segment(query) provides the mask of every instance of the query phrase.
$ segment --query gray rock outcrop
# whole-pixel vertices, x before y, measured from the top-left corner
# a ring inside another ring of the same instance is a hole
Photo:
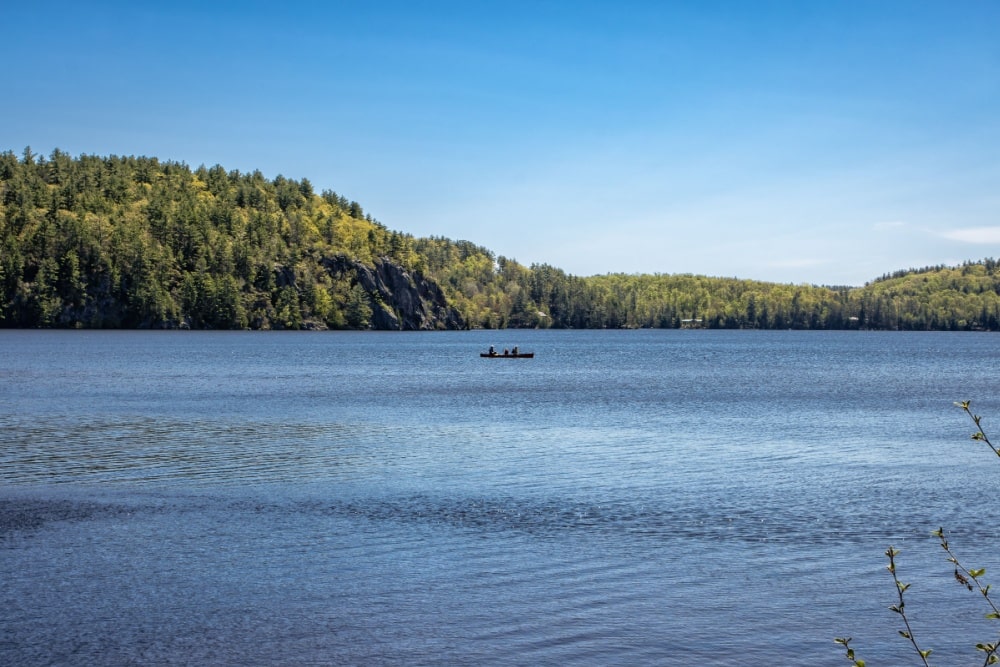
[[[460,314],[449,305],[440,287],[417,272],[411,272],[383,257],[376,259],[373,268],[344,256],[321,259],[321,263],[330,274],[336,277],[350,276],[370,297],[372,311],[371,328],[378,330],[429,330],[462,329],[467,326]]]

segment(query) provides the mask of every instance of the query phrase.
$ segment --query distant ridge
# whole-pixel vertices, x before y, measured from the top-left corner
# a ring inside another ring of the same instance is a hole
[[[267,178],[258,171],[248,173],[142,157],[71,155],[55,150],[46,158],[26,148],[19,157],[12,150],[0,154],[0,327],[107,328],[395,329],[402,330],[525,327],[558,328],[684,328],[943,330],[1000,330],[1000,277],[995,259],[891,272],[857,288],[795,285],[681,274],[574,276],[544,263],[525,266],[468,241],[413,236],[386,228],[355,202],[327,189],[317,194],[308,179]]]

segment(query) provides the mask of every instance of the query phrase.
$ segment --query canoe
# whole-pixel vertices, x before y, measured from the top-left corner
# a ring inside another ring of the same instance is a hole
[[[520,352],[516,354],[510,353],[505,354],[501,353],[480,353],[480,356],[484,358],[534,358],[534,352],[526,353]]]

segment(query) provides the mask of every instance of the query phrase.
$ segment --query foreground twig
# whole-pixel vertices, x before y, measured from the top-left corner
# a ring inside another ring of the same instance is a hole
[[[978,431],[971,436],[972,440],[985,442],[999,458],[1000,456],[1000,449],[993,445],[983,430],[981,424],[981,417],[973,413],[970,408],[970,401],[955,402],[955,406],[962,408],[966,414],[970,417],[976,426]]]
[[[909,620],[905,612],[904,592],[910,587],[910,584],[901,582],[898,577],[896,571],[895,558],[900,552],[891,546],[884,554],[889,558],[889,565],[886,567],[892,576],[897,589],[898,603],[889,607],[891,611],[899,614],[903,621],[906,630],[900,630],[899,634],[908,640],[912,645],[920,657],[925,667],[930,667],[927,659],[932,652],[932,649],[923,650],[918,645],[913,635]]]

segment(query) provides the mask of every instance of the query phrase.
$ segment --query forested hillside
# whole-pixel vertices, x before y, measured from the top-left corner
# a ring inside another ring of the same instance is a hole
[[[57,150],[46,156],[0,152],[0,327],[254,328],[259,329],[342,328],[419,329],[475,327],[656,327],[951,330],[1000,329],[1000,276],[995,260],[896,272],[862,287],[820,287],[687,275],[608,275],[577,278],[549,265],[524,266],[467,241],[415,237],[385,228],[356,203],[327,189],[317,194],[309,181],[201,167],[144,157],[70,156]]]

